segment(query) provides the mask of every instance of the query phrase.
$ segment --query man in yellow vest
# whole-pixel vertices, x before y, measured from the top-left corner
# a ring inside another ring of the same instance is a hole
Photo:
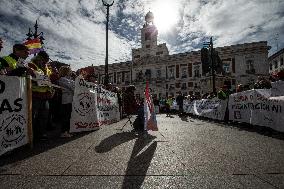
[[[23,65],[23,61],[27,58],[29,54],[29,50],[25,45],[21,44],[15,44],[13,47],[13,53],[9,54],[11,55],[5,56],[0,58],[0,73],[1,75],[5,75],[22,76],[27,70],[25,66]]]
[[[47,64],[49,61],[49,55],[44,51],[42,51],[37,54],[37,56],[33,57],[31,61],[28,65],[34,72],[34,76],[39,76],[33,79],[37,81],[33,81],[32,86],[32,99],[33,127],[35,140],[39,139],[40,140],[47,140],[46,130],[48,122],[49,108],[49,102],[48,100],[52,98],[54,94],[54,89],[46,84],[41,83],[42,79],[49,79],[51,74],[52,74],[51,70],[48,69]]]

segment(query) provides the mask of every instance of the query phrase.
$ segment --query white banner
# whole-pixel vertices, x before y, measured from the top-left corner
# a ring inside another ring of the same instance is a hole
[[[275,97],[271,97],[271,89],[258,89],[256,90],[244,91],[244,92],[232,94],[229,99],[229,119],[234,121],[243,122],[249,123],[253,125],[264,126],[269,127],[275,130],[283,132],[284,130],[284,118],[283,114],[284,108],[284,96]]]
[[[229,110],[229,120],[235,121],[238,122],[251,123],[251,108],[249,107],[253,106],[254,92],[254,90],[247,90],[249,91],[245,91],[237,93],[231,94],[229,97],[229,104],[228,102]]]
[[[99,126],[119,121],[119,110],[117,98],[116,94],[112,92],[106,90],[95,84],[91,82],[87,82],[81,78],[76,78],[75,83],[75,88],[72,107],[72,111],[70,123],[70,132],[77,132],[95,130],[99,129]]]
[[[224,120],[227,106],[227,100],[223,100],[216,98],[212,99],[209,99],[195,100],[191,102],[187,101],[184,104],[184,110],[186,113],[190,113],[196,115],[213,119],[220,120]]]
[[[4,154],[5,152],[10,151],[14,149],[24,145],[28,143],[28,131],[27,126],[28,122],[27,101],[27,94],[26,79],[17,77],[9,76],[0,76],[0,155]]]

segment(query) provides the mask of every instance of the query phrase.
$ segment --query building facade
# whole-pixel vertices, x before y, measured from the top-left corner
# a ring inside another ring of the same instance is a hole
[[[277,73],[282,70],[284,70],[284,64],[283,60],[284,56],[284,48],[282,49],[269,57],[268,59],[269,65],[269,73],[274,74],[272,73]]]
[[[145,22],[141,30],[141,48],[136,49],[132,49],[132,61],[109,64],[109,81],[115,86],[123,88],[131,84],[136,86],[136,95],[142,97],[145,87],[145,81],[147,80],[154,96],[161,97],[174,96],[181,91],[184,95],[193,94],[201,95],[212,92],[212,76],[208,73],[202,76],[201,50],[170,55],[168,50],[166,44],[157,44],[158,31],[153,22],[155,16],[149,11],[145,17]],[[234,90],[237,84],[253,84],[256,80],[258,76],[265,76],[269,74],[268,53],[269,48],[266,41],[247,43],[215,48],[221,58],[224,71],[222,74],[216,74],[216,90],[220,89],[224,84]],[[94,67],[99,84],[104,82],[104,65]]]

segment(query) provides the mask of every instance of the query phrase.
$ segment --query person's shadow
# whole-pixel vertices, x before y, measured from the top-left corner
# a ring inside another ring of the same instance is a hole
[[[115,147],[120,145],[126,142],[134,139],[137,138],[137,137],[134,132],[124,132],[120,133],[117,133],[101,141],[99,145],[95,147],[96,152],[100,153],[104,153],[109,151]]]
[[[122,186],[122,189],[131,188],[140,188],[146,176],[146,174],[157,147],[157,142],[155,141],[142,152],[141,151],[144,147],[152,141],[155,137],[150,135],[146,136],[149,138],[144,138],[141,134],[135,142],[131,156],[129,161],[128,164]]]
[[[140,188],[146,176],[146,174],[157,147],[157,143],[156,141],[151,144],[142,152],[140,151],[146,146],[150,143],[157,137],[150,135],[148,135],[145,137],[141,134],[137,136],[132,132],[123,132],[121,133],[117,133],[101,141],[99,145],[95,147],[96,152],[103,153],[107,152],[111,150],[115,147],[126,142],[137,138],[134,145],[129,162],[128,163],[125,175],[122,186],[122,189],[131,188]]]

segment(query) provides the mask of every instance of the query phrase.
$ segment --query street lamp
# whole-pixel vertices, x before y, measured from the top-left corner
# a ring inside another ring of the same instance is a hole
[[[215,78],[215,73],[216,67],[215,69],[215,64],[213,56],[214,56],[213,53],[214,53],[213,42],[212,37],[210,37],[210,42],[206,42],[202,45],[204,45],[204,47],[208,47],[210,48],[209,53],[210,51],[211,68],[212,76],[212,90],[214,94],[216,93]]]
[[[109,8],[113,5],[114,1],[115,0],[102,0],[104,7],[105,5],[107,10],[106,19],[106,50],[105,65],[105,74],[104,85],[107,86],[109,82],[108,67],[108,31],[109,15]]]
[[[38,28],[37,19],[36,22],[34,26],[35,30],[33,33],[31,30],[31,28],[29,28],[29,32],[26,34],[27,38],[25,39],[30,40],[31,40],[33,36],[33,39],[35,39],[39,37],[41,44],[45,44],[43,42],[43,40],[45,40],[43,36],[43,32],[40,32],[38,35],[38,30],[37,30]]]

